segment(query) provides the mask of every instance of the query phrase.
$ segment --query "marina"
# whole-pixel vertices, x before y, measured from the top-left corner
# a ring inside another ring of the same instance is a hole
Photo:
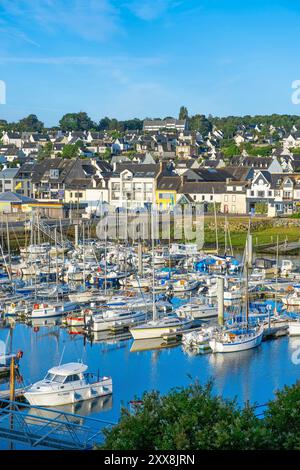
[[[245,401],[263,403],[272,398],[277,387],[297,381],[297,352],[294,348],[299,334],[298,287],[300,275],[296,260],[281,258],[278,251],[275,259],[257,257],[253,252],[250,230],[244,252],[237,255],[206,253],[191,244],[170,243],[162,249],[153,238],[151,245],[133,241],[117,245],[112,241],[86,238],[84,224],[75,230],[75,243],[68,242],[56,229],[48,242],[33,243],[42,236],[36,223],[36,235],[32,232],[31,243],[13,256],[1,250],[3,258],[0,289],[1,317],[0,337],[3,353],[0,357],[2,374],[0,388],[3,423],[12,403],[16,414],[36,414],[40,409],[47,429],[52,409],[70,413],[72,420],[90,418],[114,423],[118,421],[122,406],[128,407],[132,399],[147,390],[169,391],[172,387],[185,386],[193,379],[205,383],[213,379],[216,392],[226,397],[236,396],[242,405]],[[39,443],[55,449],[55,438],[45,445],[44,436],[35,431],[26,439],[20,438],[23,431],[3,428],[0,434],[0,447],[4,449],[12,443],[18,448],[39,448]],[[58,418],[53,418],[53,427],[60,423]],[[100,431],[93,445],[101,441]],[[77,448],[85,448],[79,439]],[[72,444],[66,440],[66,448]]]

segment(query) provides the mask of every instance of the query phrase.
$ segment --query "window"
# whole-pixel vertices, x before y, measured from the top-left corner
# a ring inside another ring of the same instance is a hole
[[[202,201],[206,200],[205,199],[205,195],[202,195]]]
[[[227,202],[228,200],[228,196],[226,195],[224,195],[224,201]]]
[[[55,375],[51,373],[47,373],[46,378],[45,376],[45,380],[52,381]]]
[[[268,191],[268,194],[271,198],[272,194],[272,191]]]
[[[258,191],[257,194],[258,197],[264,198],[265,196],[265,191]]]
[[[81,380],[80,379],[80,378],[78,374],[73,374],[75,375],[71,375],[66,378],[65,383],[77,381]]]
[[[59,170],[57,169],[50,169],[50,177],[51,179],[55,179],[59,178]]]
[[[213,201],[213,195],[210,195],[210,201]]]
[[[236,207],[234,204],[232,207],[232,212],[236,212]]]
[[[54,382],[63,383],[65,378],[65,376],[61,375],[55,375],[53,379]]]
[[[234,195],[232,195],[232,202],[235,202],[236,200],[236,196]]]
[[[251,190],[251,196],[254,196],[254,190]]]

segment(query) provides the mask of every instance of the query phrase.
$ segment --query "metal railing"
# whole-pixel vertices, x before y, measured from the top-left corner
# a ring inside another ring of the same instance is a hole
[[[70,449],[85,450],[90,449],[102,442],[102,432],[104,427],[111,426],[116,424],[112,422],[71,413],[59,410],[30,405],[18,402],[14,402],[7,400],[1,400],[2,408],[0,408],[0,439],[24,443],[31,448],[44,448],[60,450],[72,450]]]

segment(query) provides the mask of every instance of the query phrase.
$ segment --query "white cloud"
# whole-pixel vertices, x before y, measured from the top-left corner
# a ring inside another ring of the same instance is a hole
[[[20,31],[25,27],[31,29],[32,25],[45,31],[56,33],[62,31],[75,34],[85,39],[90,40],[102,41],[122,30],[119,20],[119,11],[111,4],[109,0],[78,0],[13,0],[1,0],[1,8]]]
[[[141,19],[148,21],[156,19],[166,12],[172,5],[172,0],[134,0],[126,3],[127,7],[133,14]]]
[[[27,57],[22,57],[0,56],[0,65],[17,64],[28,64],[44,66],[64,66],[97,67],[101,73],[106,75],[116,82],[122,85],[130,83],[132,74],[136,71],[148,68],[158,67],[165,64],[166,62],[164,58],[158,56],[148,57],[135,57],[123,56],[107,57],[85,56],[77,56]]]

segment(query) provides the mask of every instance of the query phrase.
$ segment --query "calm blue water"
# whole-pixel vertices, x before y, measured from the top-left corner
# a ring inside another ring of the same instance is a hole
[[[58,364],[63,351],[63,362],[82,360],[89,365],[90,370],[95,372],[99,369],[101,375],[112,375],[114,390],[113,399],[92,406],[86,401],[77,412],[87,414],[114,421],[118,420],[121,404],[125,405],[136,396],[140,397],[145,390],[160,390],[163,394],[173,387],[189,384],[191,378],[196,378],[204,384],[210,377],[215,380],[215,391],[225,397],[236,397],[241,404],[248,400],[261,404],[272,398],[275,390],[296,381],[300,374],[300,366],[293,363],[291,357],[297,340],[286,337],[262,343],[260,347],[253,350],[225,355],[211,354],[192,356],[185,353],[180,345],[175,347],[145,351],[131,351],[135,346],[133,340],[101,342],[92,344],[84,341],[83,335],[69,335],[68,330],[58,327],[40,327],[37,332],[27,325],[17,324],[13,331],[13,351],[24,350],[24,356],[21,362],[21,373],[26,383],[34,382],[43,377],[51,366]],[[1,329],[0,340],[6,340],[9,329]],[[7,388],[5,384],[1,384],[0,388]]]

